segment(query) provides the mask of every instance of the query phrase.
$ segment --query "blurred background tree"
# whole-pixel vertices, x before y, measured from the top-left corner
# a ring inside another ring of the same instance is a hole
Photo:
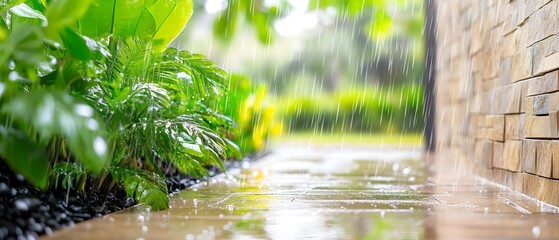
[[[423,17],[423,0],[200,0],[195,2],[196,11],[188,30],[174,42],[175,46],[205,53],[230,72],[242,73],[254,81],[267,84],[278,108],[279,117],[283,119],[286,130],[321,132],[327,130],[333,132],[354,131],[375,133],[380,132],[400,133],[419,132],[422,128],[422,90],[420,86],[423,72]],[[212,28],[213,36],[208,34]]]

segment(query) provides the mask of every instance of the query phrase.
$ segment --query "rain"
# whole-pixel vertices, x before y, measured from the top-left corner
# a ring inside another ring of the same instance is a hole
[[[28,70],[21,56],[6,54],[6,66],[0,67],[0,108],[8,119],[0,123],[0,161],[6,160],[6,179],[34,187],[17,188],[0,181],[0,195],[10,199],[4,203],[19,214],[58,204],[52,218],[64,222],[53,227],[30,216],[29,222],[0,225],[0,238],[17,235],[32,239],[126,238],[131,239],[521,239],[532,238],[553,239],[559,236],[559,93],[559,1],[366,0],[168,0],[181,8],[169,10],[174,26],[154,10],[166,7],[161,3],[138,8],[137,20],[107,28],[102,21],[91,26],[83,26],[101,5],[88,6],[75,21],[78,27],[53,32],[51,4],[43,12],[24,4],[11,9],[2,26],[24,17],[38,20],[46,40],[40,43],[69,53],[58,58],[56,52],[35,61],[36,73]],[[15,165],[8,140],[11,136],[22,144],[48,146],[48,152],[28,156],[45,159],[43,172]],[[96,197],[94,210],[86,210],[87,192],[109,194]],[[0,28],[0,44],[9,44],[6,39],[18,29]],[[70,38],[89,48],[82,57]],[[44,81],[54,81],[53,90],[44,91]],[[119,206],[109,209],[108,199],[118,202]],[[62,191],[63,204],[54,201]],[[56,189],[49,196],[44,189]],[[20,192],[32,191],[31,198]],[[29,87],[17,86],[29,81]]]

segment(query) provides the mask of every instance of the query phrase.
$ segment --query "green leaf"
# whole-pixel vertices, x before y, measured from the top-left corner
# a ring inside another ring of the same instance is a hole
[[[157,0],[152,5],[147,7],[148,11],[155,22],[156,29],[152,36],[153,42],[158,43],[159,46],[165,47],[180,34],[192,14],[192,0]],[[139,30],[141,30],[141,26],[138,26]]]
[[[46,9],[45,15],[48,20],[48,26],[44,30],[46,36],[50,38],[55,38],[62,29],[69,26],[75,26],[77,20],[85,14],[90,4],[91,0],[51,0]],[[105,19],[96,19],[96,21],[102,22]]]
[[[242,154],[240,148],[232,141],[226,138],[223,138],[226,144],[228,152],[229,152],[228,155],[232,155],[235,159],[242,159]]]
[[[33,9],[24,3],[18,5],[11,8],[10,11],[11,13],[20,17],[36,19],[38,19],[42,20],[43,24],[43,26],[47,26],[48,25],[48,21],[46,17],[40,12],[34,9]]]
[[[22,131],[11,128],[7,128],[0,125],[0,156],[5,159],[7,163],[14,171],[23,175],[29,182],[42,189],[45,189],[47,185],[49,164],[45,150],[45,148],[29,139]]]
[[[137,27],[140,15],[145,7],[146,0],[98,0],[91,4],[91,5],[85,14],[80,20],[80,32],[86,36],[97,37],[104,37],[111,34],[125,38],[133,36]],[[99,21],[99,19],[103,19],[103,21]]]
[[[47,144],[54,135],[63,135],[72,153],[87,169],[95,172],[99,172],[106,166],[108,159],[107,135],[101,122],[94,118],[94,110],[88,105],[76,102],[72,97],[64,93],[60,93],[36,91],[15,97],[5,104],[1,111],[23,126],[27,126],[38,132],[40,143]]]
[[[124,167],[112,167],[110,170],[114,179],[122,183],[125,191],[129,197],[136,199],[140,203],[150,206],[155,211],[167,209],[169,206],[169,200],[167,194],[167,187],[164,179],[155,173],[140,169]]]
[[[217,153],[213,149],[209,147],[205,147],[206,156],[215,164],[219,166],[221,170],[226,171],[226,169],[222,161]]]
[[[27,66],[35,66],[46,59],[45,54],[43,54],[43,48],[41,45],[42,34],[38,28],[33,26],[27,26],[25,27],[18,27],[13,29],[8,35],[7,39],[0,43],[0,62],[6,63],[10,60],[14,61],[16,65]],[[0,66],[0,71],[4,68],[8,66]]]
[[[62,40],[65,46],[69,51],[72,56],[79,60],[83,61],[92,60],[92,50],[88,46],[86,40],[81,36],[69,28],[65,28],[61,34]]]
[[[82,34],[94,37],[102,37],[112,34],[120,37],[125,40],[132,37],[153,41],[161,51],[180,33],[192,14],[192,0],[99,0],[92,5],[80,21],[80,30]],[[104,19],[104,21],[99,21],[99,19]]]
[[[195,144],[183,143],[182,146],[183,146],[186,153],[192,155],[196,157],[200,157],[204,156],[204,154],[201,149],[199,145]]]

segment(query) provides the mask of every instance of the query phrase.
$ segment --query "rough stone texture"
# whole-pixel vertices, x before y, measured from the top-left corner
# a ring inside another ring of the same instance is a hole
[[[477,174],[493,179],[536,198],[552,203],[556,200],[552,196],[559,196],[559,143],[559,118],[559,0],[508,0],[504,1],[490,0],[438,0],[437,53],[437,146],[440,151],[450,149],[454,155],[466,159],[474,165]],[[472,86],[469,91],[462,91],[461,86]]]

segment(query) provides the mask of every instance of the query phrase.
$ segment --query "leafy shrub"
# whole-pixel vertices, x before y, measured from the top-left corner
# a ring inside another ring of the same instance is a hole
[[[160,167],[170,165],[182,172],[197,175],[207,174],[207,165],[217,165],[223,168],[223,161],[232,157],[240,158],[239,147],[226,137],[236,130],[234,121],[219,111],[220,98],[227,90],[228,84],[225,72],[204,56],[166,47],[184,27],[192,12],[192,0],[116,1],[112,0],[82,1],[57,0],[9,0],[0,2],[0,95],[0,156],[13,170],[20,173],[30,182],[43,189],[49,186],[76,189],[111,190],[116,182],[131,197],[156,209],[168,208],[165,170]]]

